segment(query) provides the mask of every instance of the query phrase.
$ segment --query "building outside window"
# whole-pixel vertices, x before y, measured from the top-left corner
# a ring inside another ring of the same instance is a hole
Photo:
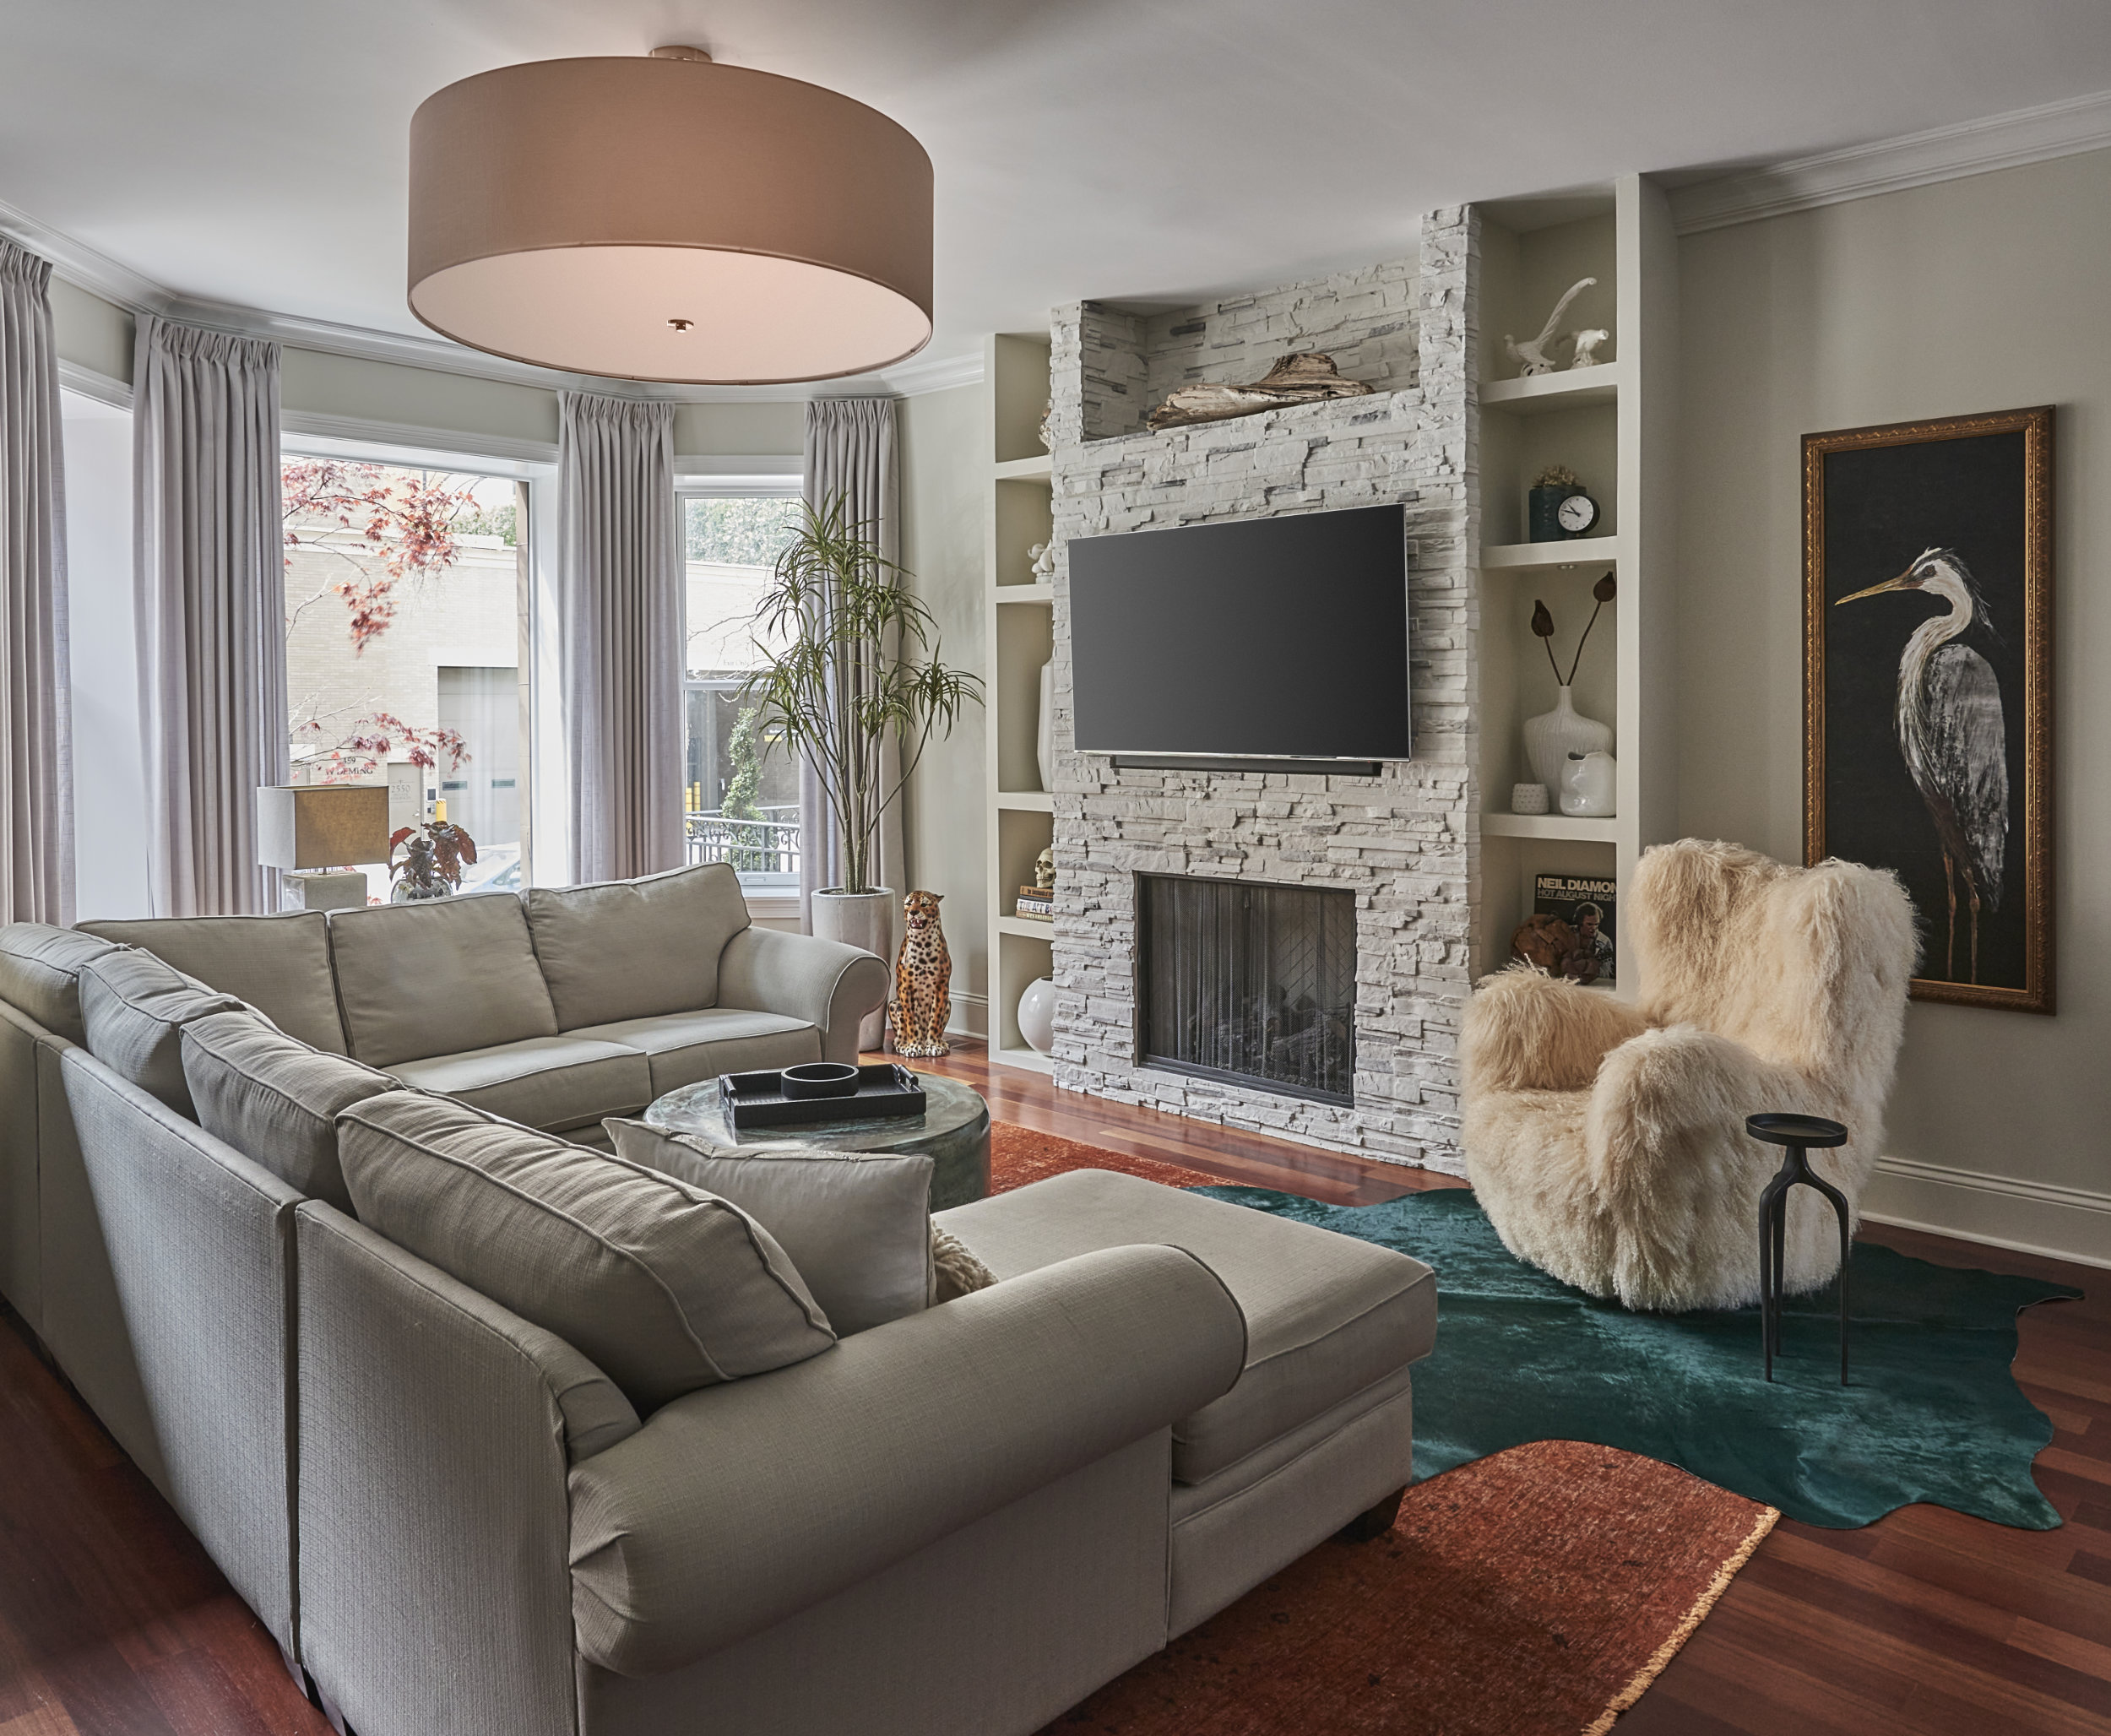
[[[774,564],[800,523],[800,502],[793,493],[689,494],[682,501],[686,542],[686,713],[685,828],[689,863],[730,862],[751,894],[789,894],[797,891],[800,849],[800,769],[777,733],[763,725],[756,705],[740,700],[740,687],[757,664],[761,648],[753,616],[771,581]]]
[[[518,889],[523,883],[529,780],[527,487],[507,478],[288,453],[282,463],[289,745],[296,783],[388,784],[393,830],[439,812],[474,838],[479,860],[464,873],[462,891]],[[353,864],[367,874],[369,902],[386,901],[390,892],[385,863]]]

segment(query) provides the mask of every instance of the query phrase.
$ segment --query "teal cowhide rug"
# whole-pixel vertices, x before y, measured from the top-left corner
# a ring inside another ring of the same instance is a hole
[[[1758,1309],[1671,1316],[1637,1314],[1592,1298],[1509,1255],[1469,1191],[1428,1191],[1381,1204],[1349,1208],[1255,1187],[1207,1187],[1195,1191],[1392,1247],[1429,1263],[1438,1273],[1439,1324],[1435,1352],[1414,1370],[1415,1469],[1418,1480],[1514,1446],[1542,1439],[1571,1439],[1647,1455],[1819,1527],[1859,1527],[1906,1504],[1927,1501],[2009,1526],[2049,1530],[2061,1522],[2032,1478],[2033,1457],[2052,1439],[2052,1423],[2021,1393],[2011,1373],[2020,1309],[2080,1293],[2048,1282],[1941,1267],[1873,1244],[1853,1248],[1850,1386],[1839,1386],[1836,1291],[1790,1299],[1773,1385],[1763,1381]]]

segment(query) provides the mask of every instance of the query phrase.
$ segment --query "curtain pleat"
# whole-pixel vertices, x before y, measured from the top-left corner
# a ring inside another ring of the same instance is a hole
[[[5,640],[0,655],[0,920],[71,925],[73,914],[74,865],[62,439],[57,365],[48,298],[49,263],[0,238],[0,610],[4,610]]]
[[[900,553],[898,486],[898,400],[887,398],[845,398],[811,400],[806,408],[804,495],[816,508],[844,496],[846,521],[865,527],[882,559],[898,560]],[[816,891],[844,884],[844,840],[823,793],[821,778],[811,761],[801,767],[800,922],[807,933],[812,930],[812,898]],[[898,893],[905,892],[904,828],[898,800],[882,816],[876,858],[877,883]],[[899,744],[890,737],[882,748],[883,788],[892,789],[899,775]]]
[[[135,589],[150,891],[156,916],[266,913],[279,908],[279,873],[257,863],[257,789],[289,778],[279,406],[278,345],[139,317],[134,374]]]
[[[570,847],[574,874],[581,882],[625,878],[677,867],[683,862],[682,545],[674,481],[673,406],[569,392],[561,394],[558,622],[564,737],[568,761]]]

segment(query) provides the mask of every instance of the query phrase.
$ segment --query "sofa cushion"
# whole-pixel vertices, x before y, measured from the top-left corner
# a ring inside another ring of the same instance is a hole
[[[83,930],[116,942],[142,948],[208,986],[244,1000],[288,1034],[325,1053],[344,1055],[347,1050],[332,970],[327,918],[319,911],[259,916],[215,916],[84,922]]]
[[[557,1021],[529,939],[524,911],[518,898],[495,892],[333,912],[328,916],[330,941],[349,1053],[375,1067],[557,1034]]]
[[[560,889],[533,888],[525,896],[536,954],[563,1030],[712,1006],[718,999],[718,960],[727,941],[750,922],[735,869],[715,863],[626,881]]]
[[[733,1205],[668,1176],[496,1119],[443,1098],[404,1091],[372,1098],[339,1116],[339,1158],[359,1218],[370,1228],[571,1344],[606,1372],[643,1413],[688,1391],[797,1363],[833,1346],[836,1337],[790,1261],[768,1231]]]
[[[338,1159],[334,1116],[354,1102],[400,1088],[395,1078],[341,1055],[321,1052],[247,1012],[220,1012],[193,1020],[178,1034],[183,1073],[200,1126],[309,1197],[323,1200],[348,1212],[353,1210]]]
[[[715,1007],[581,1028],[567,1034],[621,1044],[642,1053],[649,1061],[653,1097],[727,1072],[794,1066],[822,1058],[821,1033],[811,1023],[796,1017],[731,1007]]]
[[[841,1153],[799,1147],[762,1147],[733,1152],[692,1137],[666,1133],[638,1120],[611,1118],[606,1124],[619,1156],[734,1202],[765,1227],[783,1247],[838,1334],[844,1337],[922,1310],[933,1299],[935,1277],[929,1204],[933,1163],[928,1155]]]
[[[632,1048],[573,1034],[524,1039],[520,1041],[394,1064],[386,1071],[407,1086],[444,1093],[492,1114],[535,1128],[555,1131],[594,1126],[605,1116],[633,1112],[650,1102],[654,1094],[647,1058]]]
[[[85,1041],[78,986],[78,973],[85,963],[113,950],[115,943],[76,930],[27,921],[0,925],[0,997],[46,1028],[76,1043]]]
[[[1080,1169],[944,1212],[934,1220],[961,1238],[1001,1280],[1100,1247],[1153,1242],[1180,1246],[1203,1261],[1223,1280],[1245,1315],[1250,1336],[1245,1370],[1232,1390],[1175,1426],[1173,1465],[1176,1482],[1197,1483],[1429,1353],[1435,1331],[1435,1278],[1423,1263],[1366,1242],[1110,1171]]]
[[[215,1013],[249,1012],[235,996],[210,990],[149,952],[122,947],[88,963],[80,972],[79,990],[86,1045],[99,1060],[179,1114],[196,1119],[183,1069],[179,1033],[185,1024]]]

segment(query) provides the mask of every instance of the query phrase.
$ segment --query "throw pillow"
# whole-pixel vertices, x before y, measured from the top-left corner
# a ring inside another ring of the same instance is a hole
[[[935,1273],[935,1302],[942,1303],[991,1286],[998,1281],[996,1276],[955,1234],[935,1223],[931,1225]]]
[[[403,1088],[396,1078],[340,1055],[322,1053],[247,1012],[219,1012],[185,1024],[179,1033],[182,1070],[200,1126],[301,1191],[350,1213],[353,1208],[339,1164],[334,1116],[344,1109],[366,1099]]]
[[[236,997],[210,990],[151,954],[135,948],[120,947],[89,962],[79,973],[79,997],[87,1047],[98,1060],[183,1116],[196,1118],[183,1069],[179,1036],[184,1024],[213,1014],[249,1010]]]
[[[670,1134],[635,1120],[610,1118],[604,1122],[621,1157],[735,1202],[768,1229],[790,1256],[838,1333],[846,1336],[925,1309],[933,1298],[932,1237],[928,1212],[933,1162],[927,1155],[842,1153],[800,1147],[728,1149],[692,1137]]]
[[[735,1206],[674,1178],[483,1114],[447,1098],[404,1090],[369,1099],[338,1115],[339,1158],[358,1218],[372,1229],[570,1343],[603,1370],[643,1414],[692,1390],[795,1364],[833,1346],[836,1335],[790,1260],[769,1232]]]
[[[0,997],[49,1030],[75,1043],[85,1043],[78,986],[78,973],[87,963],[115,949],[114,944],[81,931],[21,921],[0,926]]]

